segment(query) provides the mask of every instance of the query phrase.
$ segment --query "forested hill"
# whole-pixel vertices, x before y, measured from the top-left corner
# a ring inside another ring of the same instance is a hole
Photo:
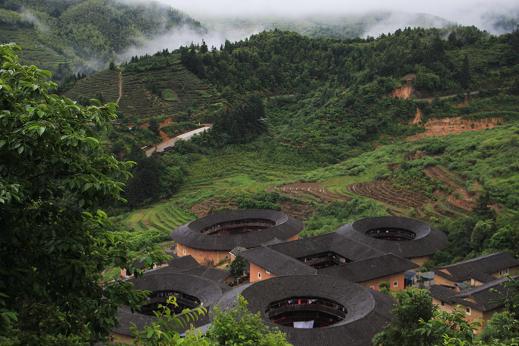
[[[203,30],[201,24],[187,16],[171,8],[151,1],[137,4],[125,4],[111,0],[0,0],[0,43],[15,42],[24,47],[23,60],[52,70],[58,79],[78,70],[101,69],[107,66],[109,61],[113,60],[116,54],[141,41],[166,32],[174,27],[187,26],[194,30]]]
[[[416,87],[426,94],[441,94],[447,92],[459,92],[468,87],[464,73],[464,58],[469,58],[472,88],[500,88],[510,86],[519,58],[519,32],[498,36],[491,35],[474,27],[456,27],[448,29],[413,29],[397,30],[394,34],[382,35],[378,38],[342,40],[322,39],[312,39],[293,33],[278,31],[265,32],[236,43],[228,43],[220,50],[207,51],[205,47],[198,46],[184,47],[181,51],[185,66],[200,77],[208,79],[223,89],[231,88],[237,91],[263,91],[275,94],[296,92],[303,93],[316,89],[326,83],[338,87],[352,89],[374,84],[391,87],[398,84],[401,77],[410,73],[416,74]]]
[[[280,147],[300,153],[308,160],[316,162],[337,162],[353,155],[360,150],[369,149],[375,140],[410,135],[420,130],[410,124],[418,108],[422,111],[424,123],[431,116],[445,116],[456,114],[467,116],[477,115],[483,111],[515,111],[512,101],[499,102],[499,108],[495,108],[495,99],[484,106],[458,108],[452,107],[440,99],[430,102],[434,96],[461,95],[470,91],[489,96],[500,94],[511,95],[519,92],[519,32],[497,36],[491,35],[474,27],[456,27],[449,31],[436,29],[406,29],[374,39],[313,39],[294,33],[275,30],[261,33],[236,43],[227,42],[219,49],[196,44],[171,53],[161,52],[154,55],[131,59],[130,63],[121,66],[123,77],[132,76],[132,85],[142,85],[140,97],[136,94],[127,100],[146,103],[150,95],[160,95],[165,88],[174,91],[180,101],[187,98],[181,95],[182,89],[190,88],[189,83],[214,85],[230,104],[247,94],[255,94],[265,98],[267,106],[267,118],[269,133]],[[111,82],[103,82],[103,75],[99,74],[81,80],[66,94],[73,97],[81,94],[93,97],[103,93],[109,84],[114,91],[116,78],[112,72]],[[120,107],[126,119],[129,114],[136,123],[155,117],[176,117],[178,112],[158,110],[152,115],[148,110],[139,112],[128,110],[124,96]],[[179,55],[181,64],[199,78],[194,80],[191,75],[181,89],[161,79],[179,68]],[[392,97],[393,92],[408,83],[401,78],[412,75],[412,94],[405,98]],[[123,94],[137,90],[130,86],[124,88]],[[214,103],[215,98],[209,97],[206,106]]]

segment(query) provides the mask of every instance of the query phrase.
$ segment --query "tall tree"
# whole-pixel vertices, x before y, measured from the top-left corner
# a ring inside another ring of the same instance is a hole
[[[214,128],[215,133],[225,136],[227,143],[245,143],[250,141],[266,130],[264,122],[265,112],[264,106],[262,100],[256,96],[249,96],[249,97],[239,100],[220,116],[215,123]]]
[[[134,207],[142,205],[148,202],[153,201],[159,198],[161,191],[161,185],[160,180],[161,172],[161,168],[157,158],[152,156],[152,157],[147,158],[137,161],[137,165],[133,171],[133,177],[129,180],[126,191],[127,198],[130,207]]]
[[[464,58],[462,67],[460,73],[460,83],[462,87],[465,91],[469,90],[471,82],[470,65],[470,63],[468,55],[465,55]]]
[[[48,81],[50,74],[33,66],[22,66],[16,54],[17,47],[12,45],[0,45],[0,299],[0,314],[6,315],[12,323],[10,331],[0,328],[3,337],[24,345],[40,345],[55,344],[70,345],[92,343],[105,337],[116,323],[115,315],[118,305],[138,298],[126,282],[116,281],[100,286],[100,272],[110,263],[123,267],[130,266],[123,251],[114,256],[116,242],[109,234],[106,214],[98,209],[100,205],[121,199],[120,194],[129,175],[130,164],[116,160],[113,156],[106,153],[96,134],[104,130],[115,117],[116,105],[82,107],[70,100],[50,93],[57,85]]]
[[[448,313],[437,310],[432,302],[432,298],[427,290],[411,289],[397,293],[397,304],[393,310],[394,319],[381,333],[377,334],[373,340],[373,344],[379,346],[431,346],[442,345],[445,336],[458,339],[466,345],[471,345],[474,340],[473,326],[468,323],[464,320],[464,312],[456,311],[452,313]]]
[[[207,337],[212,341],[214,345],[230,345],[253,346],[288,346],[292,345],[287,341],[285,334],[276,329],[272,329],[264,324],[259,314],[252,314],[247,307],[247,302],[242,296],[238,296],[238,305],[227,311],[221,311],[217,310],[211,325],[207,333]]]

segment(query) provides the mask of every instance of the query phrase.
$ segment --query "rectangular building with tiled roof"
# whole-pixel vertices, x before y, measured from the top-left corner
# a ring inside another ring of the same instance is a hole
[[[505,277],[488,282],[482,285],[461,290],[452,287],[440,285],[433,285],[430,289],[434,304],[444,311],[451,312],[457,309],[462,309],[465,313],[465,320],[469,322],[478,322],[479,324],[477,331],[481,331],[495,312],[502,310],[505,304],[505,300],[509,293],[510,288],[505,285],[509,278]]]
[[[386,254],[360,243],[347,239],[340,235],[333,233],[275,245],[258,247],[243,252],[239,254],[249,262],[249,282],[257,282],[277,276],[312,274],[324,274],[343,278],[350,281],[356,282],[373,289],[378,290],[381,283],[387,283],[392,290],[400,290],[405,288],[404,273],[409,270],[414,269],[418,266],[410,261],[392,254]]]
[[[482,256],[435,269],[435,284],[450,286],[457,286],[461,285],[470,286],[477,286],[501,277],[508,275],[519,275],[519,260],[510,254],[505,252],[500,252]]]

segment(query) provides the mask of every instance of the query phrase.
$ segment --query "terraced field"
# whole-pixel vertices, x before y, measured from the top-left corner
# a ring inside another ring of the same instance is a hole
[[[216,91],[182,66],[179,60],[171,65],[160,69],[141,72],[133,71],[122,71],[122,95],[119,101],[119,109],[124,116],[139,124],[152,117],[165,115],[174,117],[180,113],[185,113],[189,110],[206,109],[218,109],[220,100]],[[74,87],[64,94],[73,99],[77,99],[81,97],[94,98],[101,94],[106,102],[115,102],[119,96],[119,82],[118,71],[103,71],[78,81]],[[163,99],[159,95],[166,90],[175,94],[174,98]]]
[[[425,169],[425,174],[432,179],[442,182],[444,186],[450,189],[451,191],[447,198],[447,202],[455,208],[464,210],[465,211],[472,211],[476,205],[476,196],[468,191],[463,185],[461,178],[450,172],[446,169],[440,166],[430,166]]]
[[[215,198],[210,198],[195,204],[191,208],[191,212],[198,217],[203,217],[215,211],[223,209],[234,209],[238,206],[232,202],[228,200],[223,200]]]
[[[124,220],[124,224],[130,229],[137,231],[150,231],[157,230],[161,232],[168,233],[175,229],[175,228],[192,220],[196,217],[195,216],[169,202],[159,204],[147,209],[138,210],[129,214]]]
[[[118,98],[118,71],[106,70],[87,77],[77,81],[74,87],[66,92],[65,91],[65,96],[78,101],[81,98],[97,98],[101,94],[105,102],[115,102]]]
[[[123,113],[130,116],[147,117],[158,115],[174,115],[179,112],[194,107],[201,105],[207,106],[218,102],[215,91],[187,70],[179,62],[162,70],[139,72],[128,72],[123,74],[123,96],[120,102],[120,108]],[[167,101],[152,93],[149,89],[150,85],[157,89],[162,90],[170,89],[174,91],[177,96],[175,100]]]
[[[206,193],[213,193],[218,190],[220,193],[247,192],[257,192],[264,191],[274,185],[278,185],[294,179],[306,171],[293,166],[271,163],[262,158],[258,158],[257,152],[239,152],[219,155],[218,157],[212,157],[204,156],[195,161],[189,168],[188,180],[181,190],[182,193],[188,193],[204,191]]]
[[[377,180],[377,181],[353,184],[348,187],[348,190],[355,194],[371,198],[384,203],[388,208],[397,213],[401,212],[401,209],[413,208],[417,210],[423,209],[426,204],[431,201],[424,195],[419,192],[404,190],[396,187],[386,180]]]
[[[24,63],[36,65],[44,69],[57,70],[59,65],[70,63],[70,60],[62,53],[55,51],[47,45],[40,42],[37,32],[31,28],[13,28],[6,25],[0,25],[0,43],[15,43],[22,47],[23,49],[21,56]]]

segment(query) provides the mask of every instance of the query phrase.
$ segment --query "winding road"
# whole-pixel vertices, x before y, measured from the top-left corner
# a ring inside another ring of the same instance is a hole
[[[146,156],[149,157],[155,153],[159,153],[163,152],[167,149],[175,146],[177,142],[182,140],[185,141],[189,140],[196,135],[203,133],[207,131],[212,128],[212,124],[205,124],[203,127],[190,131],[164,141],[150,148],[145,151]]]

